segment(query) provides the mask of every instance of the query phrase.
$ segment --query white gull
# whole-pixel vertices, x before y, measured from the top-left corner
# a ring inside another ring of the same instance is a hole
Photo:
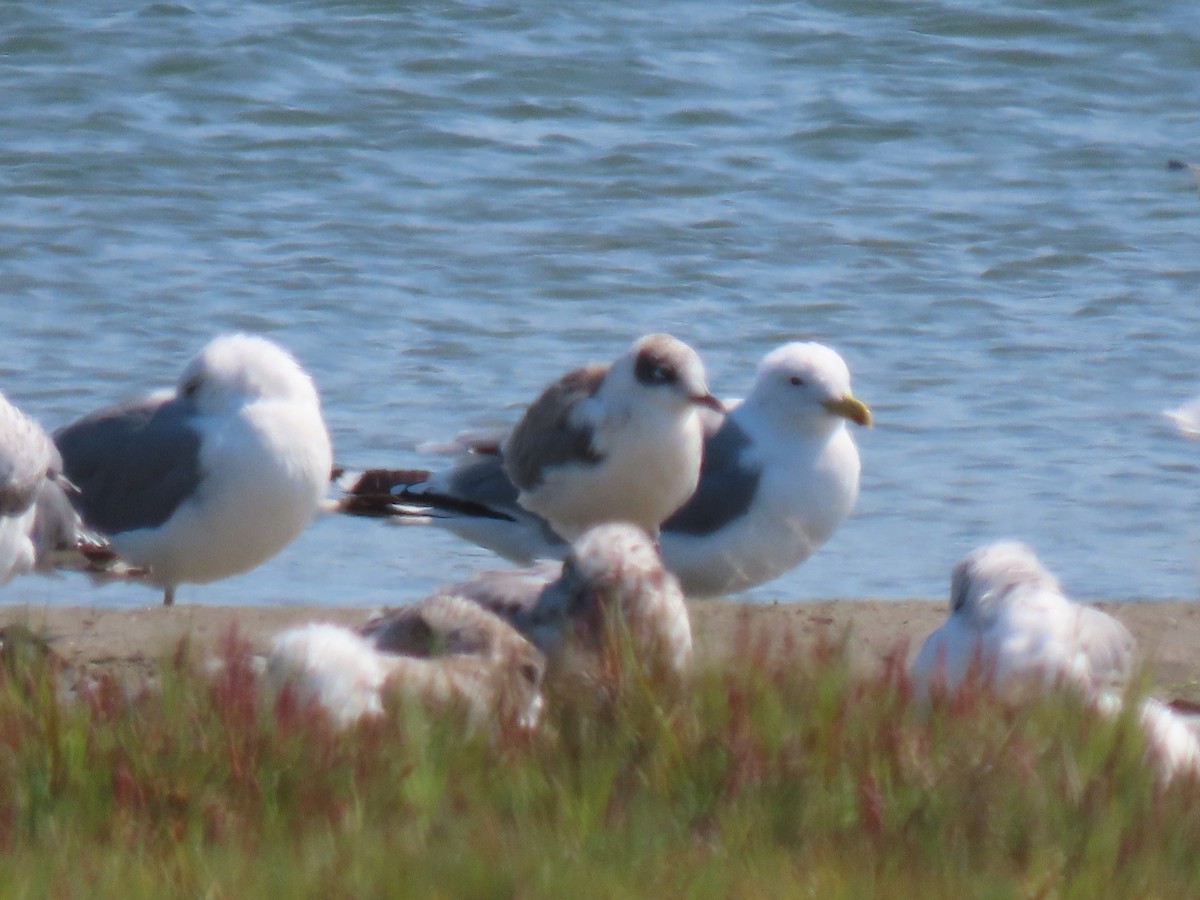
[[[176,390],[114,405],[90,414],[54,433],[67,477],[79,488],[78,507],[87,526],[103,534],[126,562],[149,570],[148,580],[164,589],[164,604],[173,604],[177,584],[210,582],[252,569],[289,544],[313,518],[327,489],[333,454],[314,383],[290,354],[266,338],[237,334],[215,338],[187,365]]]
[[[930,635],[911,665],[911,675],[918,697],[941,691],[953,693],[969,682],[1018,700],[1027,691],[1039,692],[1054,685],[1076,691],[1104,716],[1118,716],[1125,703],[1118,689],[1131,675],[1135,660],[1135,641],[1124,625],[1104,612],[1072,602],[1063,593],[1058,582],[1026,545],[1015,542],[996,542],[973,551],[956,565],[952,577],[950,614],[946,622]],[[1147,757],[1166,781],[1185,772],[1200,773],[1200,743],[1186,720],[1155,699],[1139,699],[1135,712],[1147,743]]]
[[[1104,612],[1072,602],[1063,593],[1058,582],[1026,545],[1005,540],[974,550],[955,566],[951,582],[950,612],[946,621],[929,636],[910,667],[914,683],[920,693],[937,687],[952,692],[970,678],[1002,688],[1020,684],[1044,685],[1064,682],[1093,692],[1117,686],[1129,676],[1134,662],[1134,639],[1121,623]]]
[[[74,550],[79,522],[65,493],[71,488],[63,476],[61,458],[51,439],[36,421],[23,413],[0,392],[0,586],[16,575],[50,567],[55,552]]]

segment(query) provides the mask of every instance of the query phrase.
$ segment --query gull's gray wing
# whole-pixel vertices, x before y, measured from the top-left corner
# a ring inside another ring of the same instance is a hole
[[[747,451],[753,442],[732,415],[726,415],[715,432],[705,434],[702,463],[697,489],[687,503],[663,523],[660,531],[701,536],[713,534],[747,511],[754,499],[761,477],[761,470],[748,457]]]
[[[203,477],[199,457],[201,437],[194,424],[195,411],[186,399],[152,397],[106,407],[58,430],[54,435],[68,479],[79,488],[78,505],[86,525],[108,534],[161,525],[195,492]]]
[[[473,456],[437,478],[436,483],[449,495],[481,504],[491,510],[508,514],[529,515],[518,503],[519,491],[505,470],[503,455],[496,454]]]
[[[542,483],[546,468],[569,463],[595,464],[602,458],[592,446],[592,430],[571,421],[571,412],[580,403],[594,395],[599,388],[608,369],[606,365],[593,364],[570,372],[549,386],[527,409],[521,420],[513,430],[503,448],[504,468],[516,487],[522,490],[534,488]]]

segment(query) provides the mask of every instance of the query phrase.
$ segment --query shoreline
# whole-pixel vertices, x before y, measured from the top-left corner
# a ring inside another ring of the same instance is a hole
[[[0,605],[0,627],[22,623],[44,638],[66,662],[82,670],[108,669],[124,677],[153,673],[159,659],[173,652],[186,636],[200,652],[210,652],[233,628],[256,649],[264,649],[273,634],[291,625],[318,619],[352,626],[363,622],[375,610],[355,607],[160,605],[128,608],[35,605],[16,602]],[[754,604],[725,600],[688,602],[699,658],[730,664],[748,629],[751,640],[768,640],[774,646],[803,648],[822,638],[839,642],[847,633],[851,659],[868,670],[899,649],[914,654],[926,636],[946,617],[946,600],[857,600]],[[1185,601],[1123,601],[1092,604],[1119,618],[1134,634],[1154,691],[1173,699],[1200,700],[1200,603]]]

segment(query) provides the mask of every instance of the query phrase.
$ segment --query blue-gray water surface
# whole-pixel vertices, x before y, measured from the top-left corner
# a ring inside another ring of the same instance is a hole
[[[662,2],[164,2],[8,0],[0,19],[0,390],[51,428],[127,394],[173,383],[186,360],[215,333],[238,329],[265,333],[293,350],[318,381],[340,463],[421,465],[415,445],[469,428],[509,423],[545,382],[583,361],[611,359],[642,332],[669,330],[700,348],[718,394],[743,394],[763,353],[794,338],[827,341],[844,354],[878,427],[857,433],[864,461],[863,491],[855,515],[806,566],[745,596],[754,599],[943,596],[952,562],[979,542],[1008,535],[1028,540],[1078,597],[1195,597],[1200,563],[1200,446],[1174,435],[1160,413],[1200,392],[1200,193],[1189,172],[1167,171],[1168,158],[1200,156],[1200,4],[1135,2]],[[496,560],[444,533],[362,520],[322,519],[279,556],[247,576],[180,590],[181,603],[395,604]],[[67,577],[10,583],[3,602],[133,604],[157,602],[149,589]]]

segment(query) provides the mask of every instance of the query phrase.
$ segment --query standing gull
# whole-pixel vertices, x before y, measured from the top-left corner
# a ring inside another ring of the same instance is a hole
[[[724,415],[704,410],[703,460],[698,486],[690,500],[661,526],[660,547],[666,566],[678,576],[688,596],[709,597],[744,590],[773,579],[799,565],[832,536],[851,511],[859,494],[860,458],[847,424],[870,425],[871,411],[852,394],[849,369],[836,351],[817,343],[794,342],[781,346],[764,356],[749,396]],[[434,522],[513,561],[526,563],[538,558],[561,558],[567,548],[545,521],[522,507],[498,452],[477,451],[451,469],[437,473],[421,470],[375,470],[364,474],[341,502],[341,509],[349,514],[394,516],[398,522]]]
[[[722,408],[708,390],[702,361],[691,347],[666,334],[645,335],[609,366],[591,365],[571,372],[552,384],[531,404],[502,447],[504,471],[518,490],[517,502],[525,509],[548,520],[556,532],[569,541],[594,524],[609,521],[630,521],[654,535],[663,521],[683,505],[696,488],[700,465],[702,437],[699,408]]]
[[[14,406],[0,392],[0,586],[15,576],[40,567],[49,567],[53,551],[73,549],[76,541],[78,518],[64,493],[69,486],[62,475],[62,461],[52,441],[39,424]]]
[[[164,605],[171,605],[180,583],[205,583],[253,569],[292,541],[314,516],[325,493],[332,464],[332,451],[314,382],[285,350],[262,337],[237,334],[215,338],[186,366],[177,390],[103,408],[61,429],[54,436],[64,462],[66,476],[81,490],[77,501],[85,524],[107,536],[116,552],[127,562],[149,569],[148,580],[164,589]]]

